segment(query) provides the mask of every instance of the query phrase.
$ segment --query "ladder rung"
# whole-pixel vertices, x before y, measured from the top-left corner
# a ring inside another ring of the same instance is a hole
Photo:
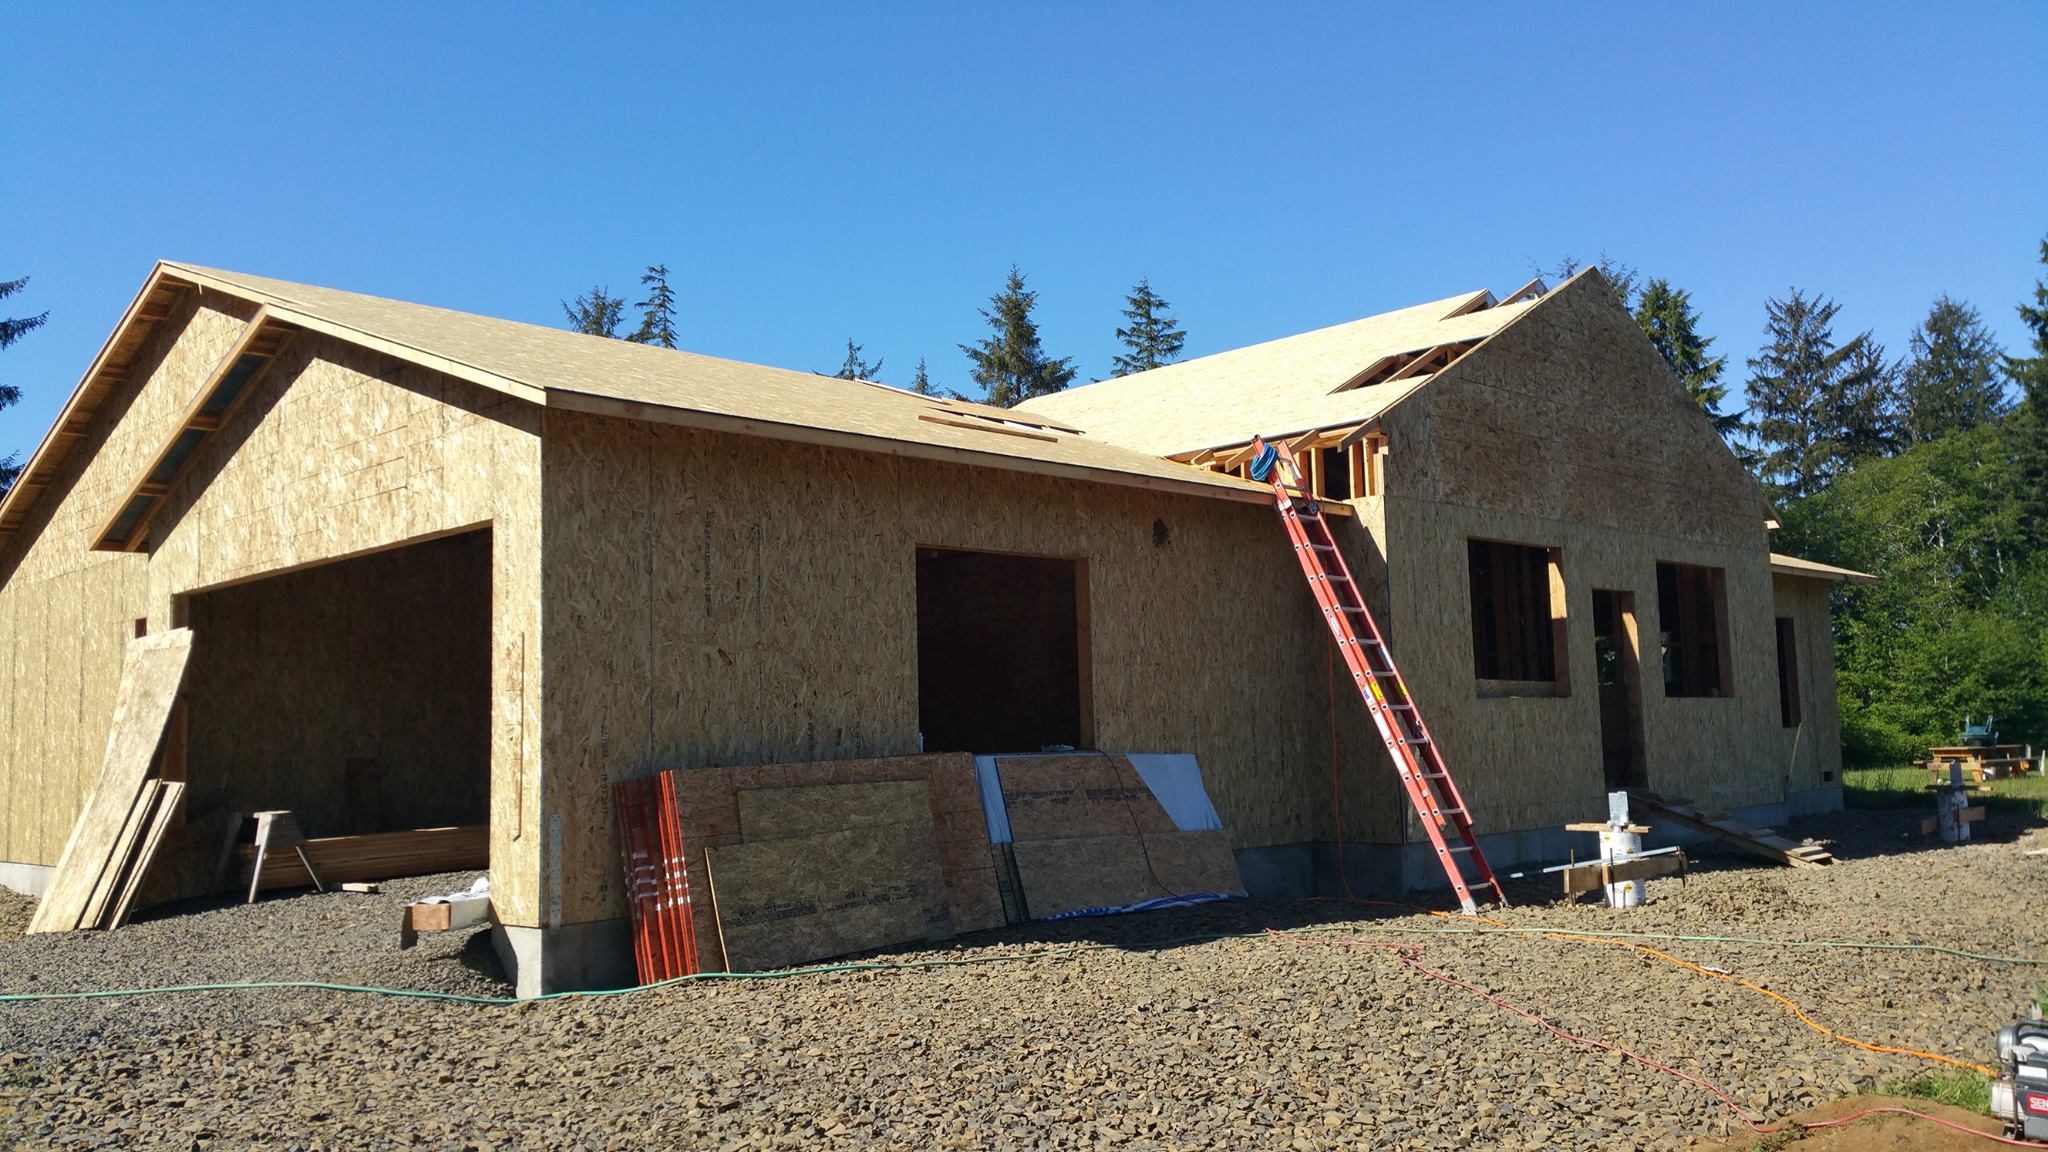
[[[1456,853],[1460,854],[1473,852],[1472,845],[1459,844],[1446,846],[1443,850],[1448,853]]]

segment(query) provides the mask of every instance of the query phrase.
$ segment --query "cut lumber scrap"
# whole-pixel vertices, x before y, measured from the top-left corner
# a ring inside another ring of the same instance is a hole
[[[133,862],[128,869],[115,906],[105,922],[106,928],[117,929],[126,922],[159,851],[164,837],[176,813],[186,786],[182,781],[158,781],[153,811],[148,822],[145,834]]]
[[[131,641],[127,649],[101,772],[70,834],[30,926],[29,932],[62,932],[77,928],[115,853],[119,836],[139,802],[181,685],[193,640],[190,629],[176,629]]]
[[[1130,763],[1123,756],[1098,755],[1007,757],[997,759],[997,769],[1013,840],[1058,839],[1103,835],[1166,833],[1176,831],[1176,826]]]
[[[1819,846],[1798,844],[1767,829],[1756,829],[1731,820],[1706,816],[1688,803],[1664,799],[1652,793],[1631,790],[1629,794],[1633,813],[1674,824],[1702,833],[1760,856],[1796,867],[1820,867],[1833,863],[1832,855]]]
[[[304,840],[304,849],[323,881],[336,882],[384,880],[407,876],[488,868],[489,860],[488,829],[484,824]],[[259,890],[311,886],[311,879],[293,853],[271,854],[257,886]],[[245,844],[237,849],[245,879],[254,848]]]
[[[1574,865],[1562,871],[1565,894],[1569,896],[1602,889],[1611,884],[1659,877],[1682,872],[1687,864],[1683,852],[1672,852],[1609,864],[1595,861]]]
[[[868,949],[949,938],[953,932],[928,818],[922,822],[830,832],[816,836],[714,847],[705,852],[714,912],[728,970],[737,972],[772,970]]]
[[[403,910],[400,929],[400,946],[402,950],[415,947],[420,933],[446,931],[468,928],[489,922],[492,910],[488,882],[481,881],[465,891],[442,896],[432,897],[410,903]]]

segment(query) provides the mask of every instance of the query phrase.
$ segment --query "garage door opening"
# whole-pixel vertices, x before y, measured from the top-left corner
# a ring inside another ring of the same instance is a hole
[[[1056,746],[1089,747],[1093,741],[1088,667],[1086,561],[935,549],[919,549],[916,576],[918,643],[919,723],[926,751],[1021,752]]]
[[[191,595],[184,602],[195,645],[187,679],[187,809],[194,820],[288,808],[308,837],[346,836],[487,823],[489,805],[491,534],[486,528]]]

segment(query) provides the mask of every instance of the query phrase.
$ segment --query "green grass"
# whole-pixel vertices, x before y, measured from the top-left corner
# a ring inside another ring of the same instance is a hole
[[[1921,809],[1931,815],[1934,810],[1933,796],[1925,787],[1930,778],[1926,768],[1907,766],[1845,770],[1843,774],[1845,802],[1848,807],[1870,809]],[[1992,810],[2030,815],[2048,815],[2048,775],[2036,773],[2026,776],[1990,781],[1990,794],[1972,799]]]
[[[1990,1079],[1980,1073],[1966,1069],[1927,1070],[1912,1077],[1887,1083],[1880,1088],[1881,1094],[1929,1100],[1988,1115]]]

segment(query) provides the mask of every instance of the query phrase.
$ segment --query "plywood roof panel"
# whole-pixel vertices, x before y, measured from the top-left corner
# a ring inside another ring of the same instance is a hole
[[[1161,456],[1245,442],[1256,435],[1275,436],[1375,419],[1430,380],[1422,375],[1341,391],[1344,385],[1382,359],[1453,343],[1484,340],[1532,308],[1537,300],[1470,311],[1485,295],[1475,292],[1092,384],[1024,402],[1020,412],[1064,420],[1086,429],[1090,437]]]

